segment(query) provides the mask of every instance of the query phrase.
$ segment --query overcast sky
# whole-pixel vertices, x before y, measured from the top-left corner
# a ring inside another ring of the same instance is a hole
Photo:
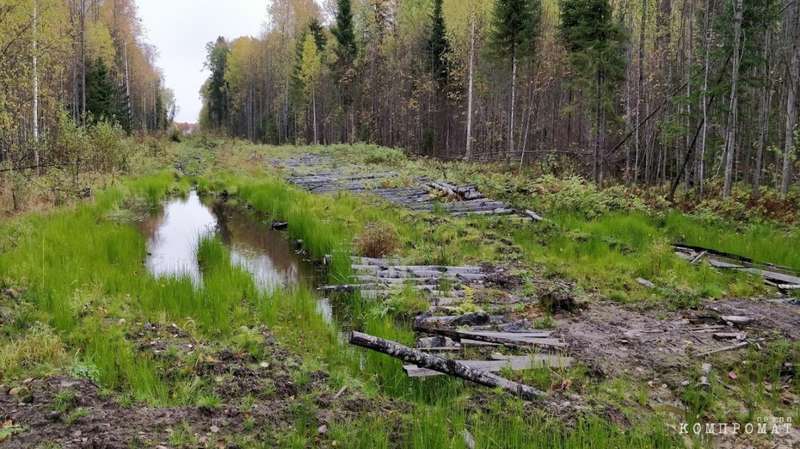
[[[163,69],[166,85],[175,92],[176,101],[179,109],[176,118],[177,122],[196,122],[201,108],[199,89],[209,74],[202,69],[205,56],[205,44],[221,35],[229,39],[245,35],[258,36],[266,19],[266,0],[137,0],[139,12],[148,42],[156,46],[158,53],[157,65]]]

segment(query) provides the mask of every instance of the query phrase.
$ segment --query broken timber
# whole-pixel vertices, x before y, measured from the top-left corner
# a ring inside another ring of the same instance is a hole
[[[525,221],[541,221],[542,217],[530,210],[518,210],[503,202],[487,198],[473,185],[460,186],[443,181],[432,181],[423,177],[414,178],[414,185],[407,187],[385,187],[391,180],[400,178],[400,174],[391,171],[366,174],[350,173],[359,170],[359,167],[345,167],[319,173],[305,174],[296,173],[288,177],[287,181],[311,192],[321,194],[345,191],[358,194],[373,194],[399,206],[418,211],[432,212],[437,209],[454,216],[462,216],[472,214],[479,215],[514,216],[514,220]],[[298,158],[285,161],[281,164],[293,169],[304,167],[330,163],[330,158],[307,155],[303,155]]]
[[[389,340],[354,331],[350,334],[349,342],[354,345],[370,349],[389,355],[420,367],[455,376],[478,384],[495,388],[500,388],[524,399],[531,400],[543,397],[545,393],[532,387],[506,379],[490,372],[478,370],[458,361],[447,359],[419,351]]]
[[[519,356],[511,357],[501,360],[458,360],[458,362],[477,370],[493,372],[498,372],[506,368],[513,370],[521,370],[548,367],[557,368],[565,368],[571,365],[572,359],[568,357],[563,357],[546,354],[538,354],[531,356]],[[404,365],[403,367],[409,377],[428,377],[443,374],[437,371],[412,365]]]
[[[746,257],[691,245],[675,244],[673,247],[677,255],[694,264],[705,258],[711,266],[720,269],[730,269],[748,272],[762,277],[765,283],[784,291],[800,289],[800,273],[787,267],[770,264],[757,263]]]
[[[509,347],[532,346],[539,346],[557,348],[566,346],[563,342],[556,338],[550,338],[551,331],[519,332],[463,331],[427,326],[415,322],[414,329],[416,331],[430,334],[446,336],[458,342],[464,339],[496,344]]]

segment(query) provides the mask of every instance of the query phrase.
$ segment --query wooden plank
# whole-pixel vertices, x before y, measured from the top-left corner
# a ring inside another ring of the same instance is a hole
[[[537,354],[532,356],[520,356],[512,357],[502,360],[458,360],[458,362],[476,370],[492,372],[498,372],[505,368],[509,368],[514,371],[547,367],[562,369],[571,366],[573,360],[568,357],[564,357],[546,354]],[[404,365],[403,368],[409,377],[415,378],[428,377],[441,375],[444,373],[414,365]]]
[[[697,354],[697,357],[703,357],[727,351],[738,349],[748,345],[749,344],[746,340],[732,345],[704,352]]]
[[[715,268],[728,269],[740,269],[745,268],[743,265],[732,263],[727,262],[711,257],[707,258],[709,264]]]
[[[556,348],[566,346],[561,340],[554,338],[547,338],[552,334],[548,331],[521,333],[497,332],[474,332],[440,328],[422,325],[416,322],[413,327],[415,331],[438,335],[446,336],[458,341],[465,339],[497,344],[514,347],[523,346],[535,346],[552,347]]]
[[[464,364],[426,353],[413,349],[392,341],[354,331],[350,334],[349,343],[383,353],[420,367],[455,376],[479,384],[495,388],[500,388],[524,399],[531,400],[544,397],[545,393],[533,387],[506,379],[489,372],[476,370]]]
[[[523,212],[525,216],[526,216],[537,222],[545,220],[544,219],[544,218],[532,210],[527,209]]]

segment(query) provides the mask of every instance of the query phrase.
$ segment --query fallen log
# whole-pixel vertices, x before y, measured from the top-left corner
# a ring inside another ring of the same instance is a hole
[[[545,354],[538,354],[531,356],[522,356],[510,357],[500,360],[459,360],[458,362],[468,366],[473,369],[483,371],[494,372],[498,372],[505,368],[511,369],[513,371],[547,367],[562,369],[568,367],[572,364],[572,359],[568,357],[562,357]],[[404,365],[404,369],[409,377],[428,377],[443,374],[437,371],[412,365]]]
[[[479,332],[467,331],[463,331],[427,326],[421,323],[415,323],[413,327],[415,331],[436,335],[440,335],[448,337],[456,341],[466,340],[479,341],[486,343],[491,343],[510,347],[531,346],[558,347],[563,347],[566,345],[558,339],[554,338],[547,338],[552,334],[548,331],[541,331],[521,333],[499,332],[493,332],[483,331]]]
[[[724,315],[719,318],[727,323],[742,326],[747,325],[753,322],[754,318],[748,316],[732,315]]]
[[[430,189],[442,192],[445,196],[457,199],[459,198],[458,194],[454,191],[453,187],[443,182],[429,182],[427,185]]]
[[[474,369],[460,362],[428,354],[385,339],[354,331],[350,335],[349,342],[354,345],[359,346],[380,352],[418,366],[464,379],[478,384],[495,388],[500,388],[524,399],[529,400],[543,397],[545,393],[535,388],[509,380],[492,373]]]
[[[697,354],[697,357],[703,357],[719,353],[737,349],[741,348],[749,344],[746,340],[729,346],[727,346],[713,350],[708,351]]]
[[[491,317],[486,312],[473,312],[460,315],[440,316],[419,315],[415,319],[415,323],[423,327],[446,326],[455,327],[467,325],[467,326],[482,325],[488,323]]]
[[[543,221],[544,219],[543,217],[531,210],[527,209],[525,210],[524,211],[524,215],[530,218],[535,221]]]

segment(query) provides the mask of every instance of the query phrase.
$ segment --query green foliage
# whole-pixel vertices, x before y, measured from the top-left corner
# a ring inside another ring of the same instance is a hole
[[[613,101],[615,91],[614,87],[623,79],[625,71],[624,47],[625,37],[620,26],[615,21],[612,14],[612,8],[608,0],[561,0],[561,13],[560,35],[569,52],[571,65],[575,68],[580,86],[591,95],[595,103],[593,112],[599,124],[602,109],[612,114],[615,109]],[[596,128],[597,133],[602,132]]]
[[[600,189],[594,184],[580,177],[576,176],[560,179],[552,175],[545,175],[535,180],[532,187],[535,194],[536,206],[547,215],[551,214],[568,213],[581,216],[587,219],[593,219],[612,212],[624,211],[637,212],[644,212],[648,210],[647,206],[640,197],[620,187],[614,187],[606,189]]]
[[[205,96],[206,106],[207,121],[212,128],[218,129],[227,123],[228,115],[228,93],[229,87],[226,78],[226,72],[230,50],[228,45],[224,38],[220,35],[215,42],[209,42],[206,46],[207,56],[205,66],[212,74],[200,93]]]
[[[446,31],[443,14],[442,7],[443,0],[433,0],[432,24],[428,44],[429,59],[431,62],[431,72],[434,80],[441,89],[448,83],[449,71],[448,55],[450,51],[450,47]]]
[[[491,42],[496,52],[500,55],[514,59],[532,55],[535,50],[536,40],[540,32],[541,10],[541,0],[497,0],[495,4],[492,26]]]
[[[331,28],[331,32],[336,40],[336,45],[333,49],[337,59],[335,63],[334,70],[340,82],[345,80],[348,75],[347,71],[352,70],[352,65],[355,60],[357,53],[357,49],[354,30],[352,13],[350,0],[337,0],[337,8],[335,16],[335,25]]]
[[[0,381],[13,379],[24,373],[36,372],[42,374],[48,373],[56,369],[66,361],[66,351],[62,341],[48,325],[37,323],[23,335],[9,341],[0,340]]]
[[[222,403],[220,398],[213,394],[203,394],[198,397],[196,402],[196,406],[202,410],[207,411],[212,411],[219,408]]]
[[[127,116],[123,108],[126,104],[119,87],[115,86],[105,62],[101,58],[97,58],[95,62],[88,64],[86,79],[86,112],[93,121],[108,121],[116,123],[121,123]]]

